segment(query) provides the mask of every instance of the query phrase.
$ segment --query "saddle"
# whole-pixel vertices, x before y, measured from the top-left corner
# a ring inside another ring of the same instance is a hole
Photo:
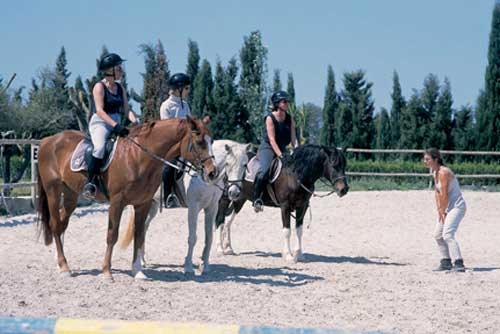
[[[71,171],[76,172],[83,171],[87,171],[90,159],[93,149],[93,145],[89,137],[84,137],[77,145],[73,153],[70,161],[70,165]],[[112,138],[106,142],[105,149],[105,153],[103,159],[104,162],[101,167],[100,170],[101,173],[107,170],[113,158],[116,148],[118,140],[116,138]]]
[[[253,183],[256,175],[260,166],[260,162],[259,161],[258,156],[253,156],[255,157],[251,158],[247,165],[246,171],[244,177],[246,181]],[[272,162],[269,171],[269,177],[268,179],[270,184],[274,183],[280,174],[282,169],[282,163],[279,158],[275,158]]]

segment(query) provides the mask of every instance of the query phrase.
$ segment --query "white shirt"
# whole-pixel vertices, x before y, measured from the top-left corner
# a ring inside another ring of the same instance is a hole
[[[163,102],[160,107],[160,119],[178,118],[185,119],[187,115],[191,115],[190,108],[186,101],[181,100],[181,98],[174,95],[170,95],[168,99]]]

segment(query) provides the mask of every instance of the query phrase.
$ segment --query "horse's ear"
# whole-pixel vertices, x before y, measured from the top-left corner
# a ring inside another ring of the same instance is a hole
[[[186,119],[191,130],[193,131],[198,130],[198,127],[195,119],[189,115],[186,115]]]
[[[245,151],[247,152],[251,152],[252,150],[252,144],[250,143],[246,145]]]
[[[225,149],[227,153],[231,153],[232,151],[231,147],[227,144],[225,144]]]

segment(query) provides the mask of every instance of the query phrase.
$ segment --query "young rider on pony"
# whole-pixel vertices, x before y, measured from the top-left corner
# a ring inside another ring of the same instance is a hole
[[[126,115],[133,125],[138,123],[136,116],[129,106],[126,92],[117,81],[121,79],[123,72],[121,65],[124,61],[120,56],[114,53],[109,53],[101,58],[98,68],[103,78],[94,85],[93,90],[93,95],[95,106],[95,112],[90,119],[89,128],[91,138],[93,145],[93,150],[90,162],[88,168],[88,181],[84,188],[84,196],[91,199],[95,197],[96,190],[95,179],[103,162],[103,158],[105,151],[105,144],[107,139],[111,133],[125,137],[130,131],[121,124],[122,116]]]
[[[191,111],[186,99],[189,93],[191,80],[185,73],[176,73],[170,77],[168,82],[170,89],[168,99],[163,102],[160,107],[160,118],[163,119],[178,118],[185,119],[187,115],[191,115]],[[175,169],[167,164],[163,171],[164,193],[164,206],[167,208],[179,206],[176,200],[173,190],[175,183]],[[176,160],[170,162],[175,164]]]
[[[269,170],[272,162],[275,157],[283,157],[287,145],[291,144],[294,148],[298,146],[295,129],[295,124],[293,119],[287,111],[289,106],[289,95],[284,91],[277,91],[271,96],[272,110],[264,116],[265,124],[261,143],[258,149],[257,156],[260,164],[259,169],[256,175],[253,187],[253,205],[255,212],[259,212],[263,210],[263,202],[261,198],[263,191],[268,179]]]

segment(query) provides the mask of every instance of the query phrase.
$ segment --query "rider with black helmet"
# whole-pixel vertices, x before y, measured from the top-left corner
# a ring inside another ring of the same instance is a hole
[[[264,126],[262,139],[257,154],[260,164],[259,169],[256,175],[253,187],[253,205],[256,212],[262,211],[263,203],[261,197],[266,183],[268,179],[269,170],[272,162],[275,157],[282,157],[286,151],[286,147],[290,144],[294,147],[298,146],[295,129],[295,124],[293,119],[287,111],[289,104],[289,96],[287,92],[281,90],[272,94],[271,98],[272,110],[264,116]]]
[[[189,92],[191,81],[190,77],[183,73],[176,73],[171,76],[168,81],[169,89],[169,97],[161,104],[160,111],[160,118],[162,119],[179,118],[184,119],[187,115],[191,115],[191,110],[186,100]],[[172,167],[167,165],[164,169],[163,173],[164,193],[164,206],[167,208],[175,207],[179,206],[178,200],[173,191],[176,183],[176,178],[180,178],[180,176],[176,176],[176,170]],[[175,163],[175,160],[170,162]]]
[[[88,167],[88,182],[84,188],[84,196],[90,199],[95,197],[96,190],[95,179],[103,162],[103,158],[105,151],[105,143],[110,134],[113,133],[119,136],[127,136],[130,131],[121,124],[123,115],[127,115],[132,124],[137,124],[138,121],[134,113],[129,106],[126,92],[118,81],[123,76],[123,70],[121,65],[125,60],[115,53],[108,53],[101,58],[98,67],[98,69],[102,75],[102,79],[95,84],[93,88],[93,95],[95,107],[95,112],[92,116],[89,123],[89,130],[93,146],[93,150],[91,160]]]

